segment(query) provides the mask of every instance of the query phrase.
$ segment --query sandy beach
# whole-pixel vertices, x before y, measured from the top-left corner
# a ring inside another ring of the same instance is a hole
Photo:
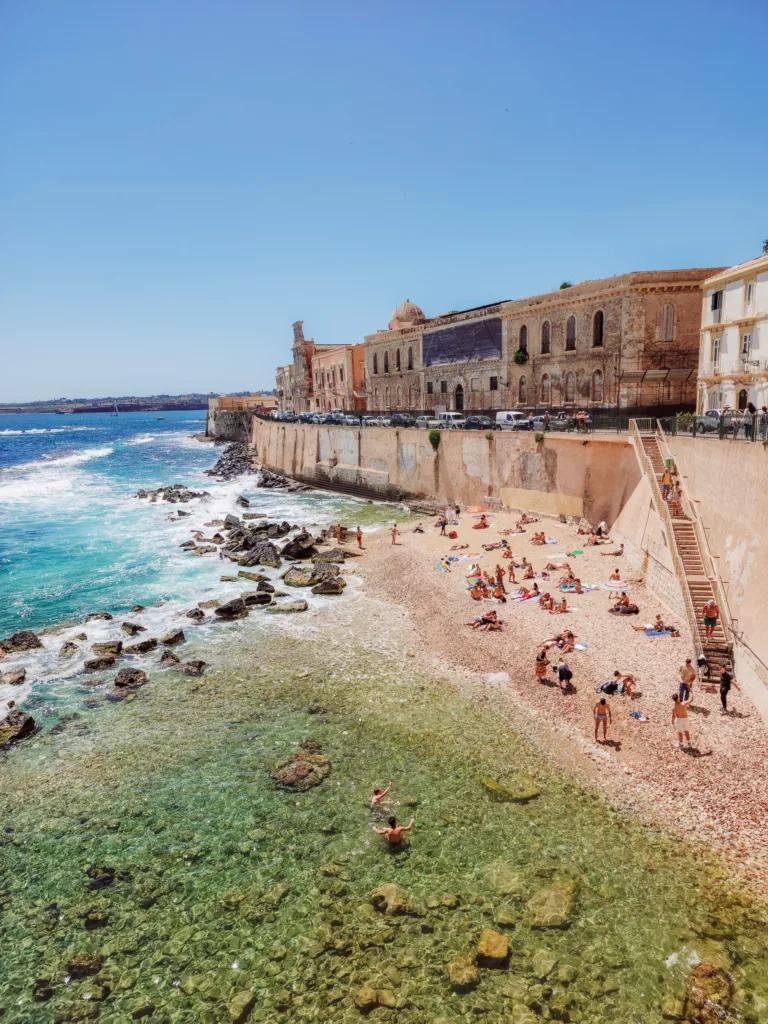
[[[599,588],[583,595],[567,594],[569,612],[552,616],[535,601],[516,603],[508,593],[516,588],[507,581],[507,604],[472,599],[465,579],[476,560],[488,573],[510,562],[497,550],[485,552],[482,545],[496,543],[518,522],[519,512],[488,513],[489,529],[473,530],[478,516],[462,513],[456,526],[457,538],[441,537],[435,517],[422,519],[424,534],[414,532],[415,523],[401,526],[396,546],[385,532],[365,537],[366,557],[355,561],[367,593],[404,608],[404,650],[427,652],[453,666],[486,675],[485,698],[499,708],[512,701],[528,713],[533,731],[550,759],[570,769],[585,784],[596,785],[611,803],[723,850],[739,867],[739,873],[759,889],[765,889],[768,867],[768,819],[765,814],[768,771],[768,728],[746,694],[731,689],[728,715],[721,714],[719,691],[695,685],[690,713],[691,749],[677,749],[671,721],[672,695],[678,688],[680,667],[695,654],[686,624],[636,581],[632,585],[631,598],[640,608],[639,616],[613,616],[607,611],[612,602],[602,585],[616,568],[637,581],[622,559],[602,556],[616,545],[587,547],[575,524],[545,518],[522,534],[506,536],[513,553],[526,556],[538,575],[549,560],[565,560],[567,552],[584,551],[566,560],[583,583]],[[535,658],[542,642],[567,628],[587,647],[565,658],[573,673],[572,685],[566,693],[555,683],[557,658],[552,652],[546,682],[535,679]],[[598,697],[594,688],[612,677],[614,670],[633,674],[638,682],[634,696],[608,696],[613,716],[606,743],[594,743],[593,707]],[[631,628],[653,620],[657,613],[680,628],[680,637],[650,637]],[[493,607],[505,624],[501,633],[473,631],[466,623]],[[536,546],[530,539],[540,529],[558,543]],[[538,580],[540,589],[560,593],[555,572],[551,584]],[[446,572],[436,564],[446,554],[458,557]],[[648,721],[629,717],[632,710],[641,711]]]

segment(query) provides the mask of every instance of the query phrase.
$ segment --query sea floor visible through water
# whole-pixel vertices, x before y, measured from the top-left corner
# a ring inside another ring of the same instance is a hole
[[[148,1016],[153,1022],[340,1021],[373,1020],[416,1022],[487,1019],[655,1022],[680,1007],[687,971],[701,958],[726,967],[736,981],[734,1012],[751,1021],[765,1020],[768,980],[764,912],[731,888],[717,857],[658,830],[630,821],[546,763],[515,728],[514,714],[473,701],[472,682],[437,671],[402,649],[396,616],[386,606],[361,598],[309,635],[268,633],[248,621],[233,628],[231,662],[197,681],[159,670],[132,699],[79,714],[54,735],[16,749],[3,765],[0,794],[3,806],[0,1006],[8,1023],[93,1019],[114,1023]],[[278,789],[269,772],[308,739],[316,740],[332,763],[331,774],[317,787],[300,794]],[[507,934],[512,955],[503,969],[480,969],[477,987],[458,993],[449,984],[448,962],[474,952],[483,927]],[[372,830],[368,799],[373,786],[394,782],[388,811],[417,822],[404,850],[393,851]],[[528,900],[547,888],[574,894],[560,927],[533,928]],[[389,917],[373,908],[370,891],[395,882],[414,905],[412,914]],[[480,781],[487,777],[540,794],[524,803],[496,802]]]

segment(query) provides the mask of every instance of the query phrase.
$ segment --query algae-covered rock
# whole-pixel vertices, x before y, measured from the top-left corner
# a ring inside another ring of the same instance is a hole
[[[247,606],[265,606],[270,604],[272,598],[271,593],[259,590],[242,592],[241,597]]]
[[[484,883],[500,895],[509,896],[522,894],[524,887],[524,879],[514,863],[500,859],[491,863],[486,869],[483,876]]]
[[[248,1018],[255,1004],[255,995],[249,990],[238,991],[229,1003],[227,1008],[230,1016],[234,1024],[243,1024]]]
[[[179,657],[169,650],[165,650],[160,659],[160,663],[167,666],[174,665],[178,665],[180,661]]]
[[[331,772],[331,762],[325,755],[315,752],[300,750],[287,759],[276,766],[271,773],[271,777],[279,787],[298,792],[303,792],[323,782]]]
[[[181,667],[181,671],[186,675],[196,677],[202,676],[206,665],[204,661],[199,659],[195,659],[184,663]]]
[[[263,574],[250,572],[243,570],[239,570],[237,574],[238,577],[244,578],[254,582],[267,582],[270,578]]]
[[[146,683],[148,678],[145,672],[136,668],[123,668],[117,674],[114,681],[114,685],[119,688],[124,687],[134,689],[140,687]]]
[[[353,996],[354,1002],[358,1009],[365,1013],[370,1011],[377,1005],[378,1001],[377,991],[369,985],[364,985],[353,992]]]
[[[147,627],[126,621],[121,624],[121,631],[132,637],[136,636],[140,632],[146,631]]]
[[[78,653],[79,650],[78,645],[71,641],[66,641],[59,650],[59,657],[71,657]]]
[[[0,674],[0,683],[7,685],[22,685],[26,679],[26,668],[17,668]]]
[[[160,643],[166,646],[174,646],[185,642],[186,638],[182,629],[174,629],[165,635],[160,639]]]
[[[708,960],[703,960],[690,970],[686,980],[686,989],[683,1004],[683,1019],[700,1024],[718,1024],[729,1016],[733,999],[733,981],[729,973],[723,968],[717,966]]]
[[[308,604],[306,600],[301,599],[277,604],[272,604],[268,606],[266,610],[273,613],[289,613],[302,612],[308,610]]]
[[[489,928],[484,928],[481,933],[477,951],[477,965],[490,968],[503,966],[509,957],[509,948],[506,936]]]
[[[523,1002],[513,1002],[511,1009],[510,1024],[538,1024],[540,1018],[534,1011]]]
[[[346,587],[346,582],[341,576],[324,578],[312,588],[312,593],[319,595],[341,595]]]
[[[533,784],[523,780],[516,784],[505,784],[488,776],[479,778],[480,783],[492,800],[499,802],[510,802],[525,803],[540,796],[540,790]]]
[[[105,656],[91,659],[87,659],[84,663],[84,670],[88,672],[95,671],[101,671],[114,666],[116,659],[114,656]]]
[[[75,978],[83,978],[98,974],[103,966],[103,957],[98,954],[92,953],[85,952],[72,955],[66,960],[66,973]]]
[[[129,646],[124,647],[124,654],[137,654],[146,653],[154,649],[158,646],[158,642],[156,638],[148,638]]]
[[[410,899],[408,895],[395,883],[389,883],[370,891],[370,899],[373,906],[376,910],[388,916],[407,915],[418,916],[422,913],[420,907]]]
[[[244,601],[240,596],[220,605],[214,609],[214,614],[221,619],[229,620],[242,618],[248,615],[248,610]]]
[[[91,613],[86,616],[85,621],[86,624],[92,621],[102,620],[107,621],[112,620],[113,616],[107,612],[101,612],[99,613]]]
[[[10,653],[21,652],[33,649],[42,648],[43,644],[35,633],[30,630],[23,630],[15,632],[12,636],[0,640],[0,652],[5,653]]]
[[[571,881],[560,881],[536,892],[527,904],[528,921],[532,928],[567,928],[569,924],[574,902],[575,890],[575,883]]]
[[[557,956],[549,951],[541,949],[536,951],[531,961],[531,973],[537,980],[542,981],[549,976],[554,969],[557,963]]]
[[[114,641],[109,641],[101,643],[94,643],[91,648],[93,654],[99,657],[108,656],[117,657],[122,653],[123,647],[123,642],[119,640]]]
[[[449,963],[448,968],[448,976],[452,988],[458,991],[466,991],[474,987],[478,984],[480,975],[476,965],[472,956],[464,955],[456,958]]]
[[[294,567],[289,569],[282,577],[283,582],[287,585],[293,587],[302,587],[311,586],[313,582],[313,574],[307,570]]]
[[[34,732],[36,725],[34,718],[30,715],[18,709],[13,708],[0,723],[0,750],[30,735]]]

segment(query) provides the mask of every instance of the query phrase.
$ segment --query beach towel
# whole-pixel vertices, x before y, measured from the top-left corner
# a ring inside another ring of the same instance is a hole
[[[668,636],[672,634],[670,630],[657,631],[659,630],[649,630],[647,629],[644,631],[646,636]]]
[[[629,716],[641,722],[647,722],[649,719],[645,716],[643,712],[639,710],[634,710],[629,712]]]
[[[582,651],[587,649],[588,647],[589,646],[585,643],[580,642],[574,645],[574,649],[577,650]]]
[[[548,538],[546,539],[545,540],[545,544],[549,544],[549,545],[553,544],[557,544],[558,542],[556,538]]]
[[[567,557],[571,557],[579,555],[583,555],[584,551],[579,549],[574,551],[566,552]]]
[[[437,564],[436,562],[436,567],[441,571],[447,571],[447,568],[444,566],[439,562]]]

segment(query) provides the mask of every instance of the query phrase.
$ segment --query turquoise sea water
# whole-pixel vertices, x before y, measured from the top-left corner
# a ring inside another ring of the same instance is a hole
[[[185,556],[177,547],[191,526],[166,521],[168,510],[131,499],[137,487],[182,482],[213,491],[199,522],[230,509],[241,490],[273,517],[297,522],[382,521],[393,511],[323,494],[258,493],[245,480],[219,486],[201,474],[217,453],[185,436],[201,424],[173,422],[104,423],[106,437],[82,430],[75,440],[30,442],[38,434],[0,435],[41,445],[32,456],[19,450],[0,480],[3,629],[73,624],[45,637],[46,651],[26,658],[32,684],[13,690],[44,728],[0,758],[0,1020],[19,1024],[77,1021],[231,1024],[232,1020],[273,1021],[534,1022],[541,1020],[654,1024],[681,1014],[687,974],[702,959],[726,972],[732,988],[726,1017],[713,1012],[701,1020],[768,1021],[766,913],[730,887],[721,864],[703,849],[627,819],[549,765],[525,738],[513,706],[479,680],[448,674],[407,655],[400,613],[364,596],[350,573],[344,597],[313,599],[309,612],[277,620],[258,609],[240,623],[187,626],[183,654],[210,662],[202,680],[161,668],[157,651],[136,660],[149,674],[149,683],[119,704],[109,701],[112,673],[81,674],[77,663],[61,668],[57,653],[61,640],[80,631],[87,611],[123,612],[140,601],[153,636],[199,599],[234,595],[242,585],[218,582],[231,564]],[[327,780],[303,794],[277,789],[269,772],[311,738],[332,764]],[[453,989],[447,968],[457,956],[474,956],[483,927],[506,935],[511,954],[499,968],[482,968],[466,991]],[[387,811],[417,823],[406,849],[393,853],[372,832],[367,800],[373,784],[395,782]],[[551,889],[570,892],[571,905],[559,927],[537,927],[529,901]],[[414,912],[390,917],[374,909],[372,889],[398,884]],[[484,777],[539,793],[527,803],[496,803],[482,784]],[[89,640],[119,636],[117,620],[88,626]]]

